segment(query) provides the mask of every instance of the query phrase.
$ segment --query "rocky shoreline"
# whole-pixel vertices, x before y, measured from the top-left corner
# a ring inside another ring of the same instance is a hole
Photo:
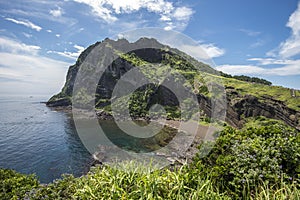
[[[188,163],[190,163],[194,157],[199,151],[198,147],[204,139],[207,139],[206,136],[207,135],[218,130],[216,127],[204,126],[205,125],[195,124],[198,122],[195,122],[194,126],[197,126],[197,131],[195,135],[195,137],[192,143],[186,152],[172,152],[172,156],[162,153],[158,153],[154,155],[159,157],[167,159],[170,163],[172,165],[182,165]],[[163,125],[168,127],[172,129],[177,132],[178,131],[185,132],[189,132],[192,130],[185,130],[180,129],[180,125],[181,121],[177,120],[175,120],[167,119]],[[108,113],[103,110],[98,110],[97,112],[96,110],[96,115],[99,120],[114,120],[113,116],[109,113]],[[161,123],[160,122],[153,120],[148,119],[150,118],[137,118],[133,120],[135,120],[144,121],[148,123],[152,121],[159,123]],[[95,158],[98,155],[94,155]],[[103,157],[103,153],[101,156]],[[210,140],[212,139],[211,137]]]
[[[165,159],[169,162],[171,166],[178,165],[183,165],[191,162],[193,158],[200,150],[197,148],[204,139],[206,134],[209,130],[209,126],[205,126],[203,125],[197,124],[198,127],[197,132],[193,141],[189,148],[185,152],[175,151],[170,154],[170,155],[162,153],[155,153],[154,156],[158,156],[160,158]],[[88,119],[96,117],[99,120],[103,120],[113,121],[114,117],[109,113],[103,110],[89,111],[79,110],[75,109],[76,113],[79,113],[82,118]],[[104,163],[106,158],[105,152],[112,151],[107,147],[103,146],[99,146],[99,152],[94,153],[91,157],[95,160],[91,163],[91,167],[93,166],[100,165]],[[165,121],[163,125],[171,129],[175,132],[179,130],[183,132],[187,132],[190,130],[180,130],[180,121],[176,120],[169,120],[171,119]],[[65,112],[69,114],[74,113],[71,106],[64,107],[63,105],[58,107],[51,107],[51,109],[57,111],[61,112]],[[140,117],[133,120],[139,121],[143,121],[147,123],[151,121],[156,121],[148,118],[142,118]],[[212,130],[216,130],[216,128]]]
[[[193,158],[200,150],[197,148],[204,139],[207,133],[212,127],[197,124],[198,128],[197,133],[192,143],[186,152],[182,152],[178,151],[174,152],[171,156],[166,154],[161,153],[154,156],[157,156],[165,159],[169,161],[171,165],[182,165],[191,162]],[[113,121],[114,117],[109,113],[104,110],[88,111],[76,109],[75,111],[80,117],[88,119],[91,118],[96,118],[99,120],[109,120]],[[94,162],[90,165],[93,166],[105,163],[105,151],[100,151],[93,156]],[[172,120],[168,119],[170,120],[166,120],[164,125],[171,128],[175,131],[179,131],[181,121]],[[72,106],[61,106],[57,107],[50,107],[57,111],[61,111],[66,112],[72,114],[73,110],[72,111]],[[143,121],[147,123],[156,120],[151,120],[148,118],[135,118],[134,120],[139,121]],[[131,120],[133,119],[122,119],[120,116],[118,120]],[[183,131],[189,131],[187,130],[180,130]],[[217,131],[216,127],[214,130]],[[296,128],[299,130],[299,127]],[[106,147],[100,147],[105,148]]]

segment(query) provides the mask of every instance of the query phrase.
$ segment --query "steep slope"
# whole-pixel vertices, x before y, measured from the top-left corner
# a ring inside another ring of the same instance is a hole
[[[100,81],[99,85],[99,89],[97,92],[103,99],[110,98],[109,91],[111,91],[117,80],[130,69],[141,64],[141,62],[154,64],[157,63],[169,64],[173,67],[189,71],[196,71],[196,69],[206,72],[215,74],[218,72],[206,64],[201,63],[184,53],[176,49],[161,44],[154,39],[142,38],[134,43],[130,43],[124,39],[120,39],[116,41],[108,39],[90,46],[83,52],[81,54],[74,65],[70,66],[67,75],[65,84],[62,90],[59,94],[53,96],[47,103],[48,106],[66,106],[71,105],[71,100],[75,79],[79,68],[83,63],[87,56],[93,51],[99,51],[95,56],[99,60],[103,60],[108,55],[113,58],[112,62],[108,62],[107,70]],[[182,59],[186,57],[189,61]]]
[[[232,78],[231,76],[218,72],[209,66],[198,61],[186,54],[178,50],[159,43],[154,39],[142,38],[132,44],[123,38],[116,41],[108,39],[90,46],[80,55],[76,63],[70,67],[67,75],[65,84],[61,92],[48,100],[47,105],[52,107],[59,106],[68,106],[72,104],[71,100],[76,76],[80,67],[89,68],[84,65],[84,61],[89,57],[89,61],[96,64],[100,62],[106,63],[107,67],[98,83],[95,97],[90,97],[82,90],[80,94],[83,105],[84,104],[94,100],[96,107],[110,112],[110,106],[112,93],[118,81],[125,74],[130,70],[136,67],[146,71],[145,75],[154,76],[164,76],[167,72],[164,66],[168,66],[180,73],[192,86],[197,95],[200,107],[203,111],[202,119],[210,118],[212,110],[212,104],[211,95],[208,89],[211,79],[218,79],[219,84],[225,86],[227,98],[227,110],[226,121],[230,124],[236,127],[241,127],[247,117],[265,116],[271,118],[282,120],[291,126],[299,129],[300,119],[300,99],[291,95],[290,90],[282,87],[268,86],[271,84],[264,80],[258,80],[263,83],[269,83],[266,85],[246,82],[239,80],[241,77]],[[135,91],[132,98],[128,102],[132,108],[130,115],[145,117],[150,105],[157,103],[162,104],[166,109],[168,114],[167,118],[178,118],[180,114],[179,106],[175,96],[168,89],[157,84],[142,87]],[[89,79],[81,80],[84,85]],[[154,73],[152,66],[156,66],[157,69]],[[87,73],[86,77],[93,76],[88,74],[88,69],[86,69]]]

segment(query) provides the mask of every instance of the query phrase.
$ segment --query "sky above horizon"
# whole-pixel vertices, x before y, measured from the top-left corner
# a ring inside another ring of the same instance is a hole
[[[259,77],[269,80],[275,85],[300,89],[300,2],[296,0],[277,1],[269,0],[248,0],[244,1],[236,0],[201,0],[197,1],[153,0],[21,0],[0,1],[0,94],[40,94],[51,95],[60,91],[63,85],[68,67],[76,62],[76,59],[83,50],[90,45],[105,38],[115,36],[124,31],[149,27],[157,27],[167,31],[172,30],[177,31],[193,39],[214,61],[216,69],[234,75],[245,75]]]

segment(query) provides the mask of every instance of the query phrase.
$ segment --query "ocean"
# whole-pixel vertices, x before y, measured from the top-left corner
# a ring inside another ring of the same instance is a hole
[[[27,174],[36,174],[41,183],[48,183],[56,179],[60,178],[62,174],[67,173],[79,176],[87,172],[93,160],[91,154],[86,150],[77,134],[72,118],[71,114],[63,111],[56,111],[47,107],[44,103],[39,103],[47,100],[47,96],[0,96],[0,168],[6,168],[13,169],[19,172]]]

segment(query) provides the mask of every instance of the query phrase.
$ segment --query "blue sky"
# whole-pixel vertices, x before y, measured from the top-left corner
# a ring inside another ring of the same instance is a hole
[[[107,37],[111,37],[125,31],[139,28],[154,27],[181,32],[196,41],[207,53],[213,60],[217,69],[232,74],[242,74],[264,78],[271,81],[275,85],[281,85],[287,87],[300,89],[300,3],[296,0],[244,0],[200,0],[196,1],[146,0],[24,0],[12,0],[8,1],[0,0],[0,93],[44,94],[50,95],[59,91],[63,85],[68,66],[74,63],[82,50],[90,45]]]

